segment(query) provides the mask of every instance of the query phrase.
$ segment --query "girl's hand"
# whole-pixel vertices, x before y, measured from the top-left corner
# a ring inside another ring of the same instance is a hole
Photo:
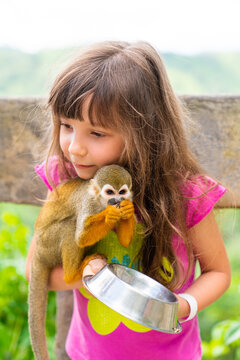
[[[105,259],[97,258],[90,261],[89,262],[84,268],[83,271],[83,275],[82,277],[89,275],[94,275],[102,269],[107,263],[107,262]],[[87,289],[83,284],[84,287],[87,292],[91,295],[92,295]]]

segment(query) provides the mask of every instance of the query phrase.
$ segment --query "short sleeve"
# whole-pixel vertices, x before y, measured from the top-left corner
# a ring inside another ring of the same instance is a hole
[[[220,198],[224,195],[227,190],[226,188],[216,182],[216,181],[209,177],[199,177],[194,181],[187,181],[183,189],[183,194],[185,198],[186,210],[186,225],[189,229],[200,222],[214,207]]]
[[[46,171],[45,162],[42,163],[35,166],[35,171],[43,181],[46,185],[48,189],[52,191],[52,187],[50,183],[51,181],[55,186],[59,185],[60,181],[59,170],[59,160],[58,156],[53,156],[49,159],[48,163],[47,172],[48,176],[46,175]],[[67,164],[68,169],[70,173],[73,177],[77,176],[77,175],[71,165],[72,164]],[[68,178],[66,177],[62,176],[62,180]]]

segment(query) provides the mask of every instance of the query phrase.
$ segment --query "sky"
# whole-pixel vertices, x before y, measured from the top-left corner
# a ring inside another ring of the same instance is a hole
[[[90,43],[107,40],[121,40],[133,42],[140,40],[148,41],[161,52],[170,52],[184,54],[194,54],[206,52],[229,52],[240,51],[240,0],[122,0],[1,0],[0,11],[0,45],[19,49],[29,52],[37,52],[43,49],[68,47],[86,45]]]

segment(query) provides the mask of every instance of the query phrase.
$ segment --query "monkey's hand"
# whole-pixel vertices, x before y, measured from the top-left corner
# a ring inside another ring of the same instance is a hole
[[[117,207],[114,205],[108,205],[106,209],[105,208],[106,214],[105,219],[105,223],[109,225],[110,228],[113,228],[117,222],[121,219],[122,216],[121,209]]]
[[[134,206],[132,202],[128,200],[123,200],[120,204],[121,219],[117,225],[116,227],[116,231],[120,244],[125,247],[128,247],[132,241],[134,237],[136,225],[136,221],[134,213]]]
[[[128,200],[125,200],[121,201],[120,205],[121,219],[125,220],[129,219],[134,216],[134,206],[132,202]]]
[[[77,237],[77,243],[80,247],[84,247],[89,246],[94,244],[107,235],[108,232],[115,226],[116,222],[121,219],[121,210],[114,205],[108,205],[103,211],[94,215],[90,216],[86,219],[84,229]]]

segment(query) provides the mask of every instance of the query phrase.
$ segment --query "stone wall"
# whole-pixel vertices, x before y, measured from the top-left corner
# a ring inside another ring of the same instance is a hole
[[[38,199],[44,199],[46,191],[45,187],[34,174],[33,167],[39,160],[42,150],[39,146],[43,128],[47,121],[48,117],[44,109],[44,99],[0,99],[0,122],[1,126],[0,139],[0,151],[1,155],[0,164],[0,201],[5,201],[17,203],[42,204]],[[203,167],[207,170],[208,174],[223,182],[230,190],[221,203],[222,207],[240,206],[240,158],[239,154],[240,142],[240,96],[181,96],[189,110],[192,121],[188,138],[190,145]]]

